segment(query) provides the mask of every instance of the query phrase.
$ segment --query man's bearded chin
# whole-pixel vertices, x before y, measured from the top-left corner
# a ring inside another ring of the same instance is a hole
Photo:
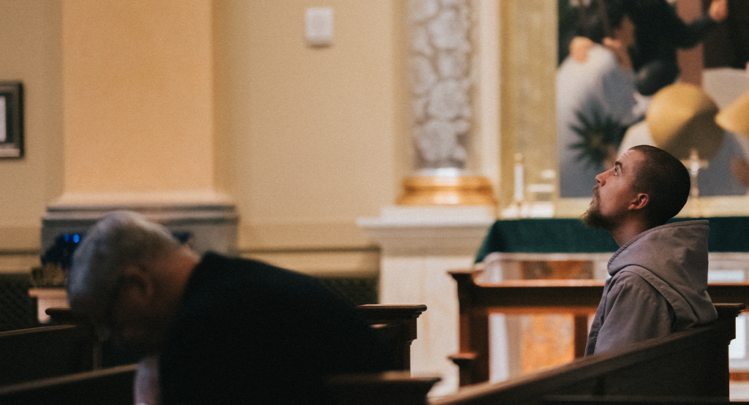
[[[602,229],[607,230],[611,228],[611,221],[607,218],[602,215],[597,204],[592,204],[582,216],[581,219],[582,223],[588,228],[597,229]]]

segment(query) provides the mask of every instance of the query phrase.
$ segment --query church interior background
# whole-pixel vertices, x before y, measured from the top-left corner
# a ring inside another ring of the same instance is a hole
[[[495,220],[525,216],[578,218],[590,199],[559,199],[556,184],[555,80],[560,14],[569,0],[383,0],[362,2],[346,0],[286,0],[282,2],[246,0],[1,0],[0,9],[0,81],[22,83],[22,157],[0,157],[0,308],[18,307],[22,312],[37,302],[25,294],[42,265],[40,258],[61,234],[80,235],[104,211],[133,208],[193,237],[197,250],[217,250],[262,260],[318,277],[356,303],[426,304],[412,359],[413,372],[443,377],[435,393],[457,390],[457,369],[446,357],[457,350],[457,297],[448,270],[471,268],[485,234]],[[515,351],[516,364],[499,358],[493,366],[495,381],[572,361],[571,316],[501,317],[493,328],[499,338],[496,352]],[[525,260],[508,270],[486,265],[488,278],[565,279],[600,278],[606,262]],[[698,68],[722,109],[749,89],[747,67],[708,62]],[[704,198],[703,204],[712,216],[747,216],[749,198],[743,195]],[[715,277],[744,282],[749,264],[733,257],[716,265]],[[735,371],[749,373],[745,335],[735,350]],[[420,199],[415,190],[447,189],[447,198]],[[470,197],[449,195],[456,187],[470,190]],[[737,24],[749,27],[744,3]],[[433,49],[418,40],[431,34]],[[700,0],[678,0],[698,9]],[[698,51],[710,54],[709,40]]]

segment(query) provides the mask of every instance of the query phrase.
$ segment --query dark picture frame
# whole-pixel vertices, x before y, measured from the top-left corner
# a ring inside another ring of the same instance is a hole
[[[24,125],[23,116],[23,87],[21,82],[17,81],[0,81],[0,158],[22,158],[24,153],[23,142],[23,129]]]

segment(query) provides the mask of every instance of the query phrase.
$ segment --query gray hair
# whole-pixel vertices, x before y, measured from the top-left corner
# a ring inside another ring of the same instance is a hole
[[[87,300],[102,304],[108,301],[117,285],[123,272],[127,267],[135,265],[142,266],[163,254],[178,249],[180,244],[164,226],[149,221],[142,215],[133,212],[119,211],[107,215],[88,230],[74,254],[69,272],[67,289],[71,307],[74,307],[76,298],[85,297]]]

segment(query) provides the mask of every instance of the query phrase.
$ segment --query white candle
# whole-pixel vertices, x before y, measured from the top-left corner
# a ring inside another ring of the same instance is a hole
[[[522,154],[517,153],[515,157],[516,163],[514,167],[514,199],[516,202],[520,202],[524,200],[524,170],[522,162]]]

